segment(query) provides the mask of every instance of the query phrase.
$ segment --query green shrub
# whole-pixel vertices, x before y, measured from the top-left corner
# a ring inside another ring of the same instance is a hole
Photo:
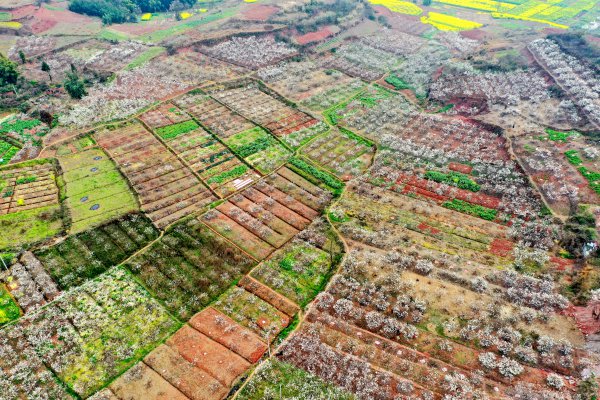
[[[564,153],[567,158],[568,161],[573,165],[577,166],[582,165],[583,161],[579,156],[577,151],[575,150],[569,150]]]

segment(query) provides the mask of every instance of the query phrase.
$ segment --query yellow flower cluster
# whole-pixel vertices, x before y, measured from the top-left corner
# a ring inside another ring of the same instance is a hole
[[[151,20],[152,16],[152,14],[150,13],[144,13],[143,15],[142,13],[141,20],[143,21],[147,21]]]

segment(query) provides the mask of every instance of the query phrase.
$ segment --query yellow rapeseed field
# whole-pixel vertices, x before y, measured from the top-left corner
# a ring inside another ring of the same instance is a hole
[[[483,24],[476,22],[462,19],[448,15],[434,12],[430,12],[427,16],[420,17],[422,22],[433,26],[440,30],[445,31],[458,31],[475,29],[483,26]]]
[[[22,28],[22,24],[20,22],[12,21],[9,21],[5,22],[0,22],[0,28],[6,28],[11,29],[18,30]]]
[[[370,3],[374,5],[380,5],[384,6],[390,10],[394,12],[411,15],[419,15],[424,11],[419,7],[412,3],[407,1],[393,0],[369,0]]]
[[[500,12],[505,11],[511,9],[516,6],[513,4],[491,0],[436,0],[436,2],[451,5],[485,11],[494,12]]]

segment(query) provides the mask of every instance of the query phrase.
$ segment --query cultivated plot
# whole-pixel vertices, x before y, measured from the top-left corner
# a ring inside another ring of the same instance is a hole
[[[76,233],[87,229],[95,225],[123,215],[138,210],[137,200],[131,192],[127,182],[107,155],[100,149],[95,148],[58,158],[63,172],[63,178],[65,182],[66,194],[65,202],[69,210],[71,221],[71,232]]]
[[[137,193],[143,210],[160,229],[179,219],[202,209],[216,199],[192,172],[156,138],[139,124],[131,124],[110,130],[106,129],[96,134],[99,143],[109,154],[126,177]]]

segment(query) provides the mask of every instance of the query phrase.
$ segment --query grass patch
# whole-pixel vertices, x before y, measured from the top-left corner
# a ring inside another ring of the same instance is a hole
[[[564,153],[569,163],[575,166],[579,166],[584,163],[583,162],[583,161],[579,156],[578,152],[575,150],[569,150]]]
[[[306,243],[287,244],[283,249],[279,251],[271,258],[260,265],[252,272],[252,276],[302,307],[310,303],[323,288],[328,280],[331,272],[332,264],[330,255],[325,251]]]
[[[125,69],[128,70],[138,67],[144,64],[154,58],[164,53],[167,50],[163,47],[152,47],[143,53],[136,57],[131,63],[127,65]]]
[[[547,136],[548,134],[547,138],[552,141],[566,143],[569,137],[576,137],[580,135],[579,132],[573,130],[571,131],[565,132],[557,131],[547,128],[546,130]]]
[[[385,82],[391,85],[397,90],[411,89],[410,85],[409,85],[403,80],[401,78],[394,74],[390,74],[387,78],[386,76]]]
[[[157,31],[140,36],[138,39],[143,42],[159,42],[170,37],[183,33],[186,31],[208,23],[233,16],[237,13],[237,9],[232,9],[205,16],[201,19],[197,20],[187,21],[166,29]]]
[[[136,198],[130,190],[127,182],[109,158],[101,149],[94,148],[65,156],[59,159],[64,172],[63,176],[66,186],[66,204],[70,212],[72,221],[71,232],[75,233],[83,231],[111,219],[116,218],[139,209]]]
[[[3,233],[0,237],[0,248],[14,248],[24,244],[36,242],[44,240],[54,236],[62,230],[62,213],[59,206],[48,206],[40,208],[18,212],[0,216],[0,228]]]
[[[208,185],[213,183],[220,184],[224,182],[232,180],[245,174],[249,169],[246,165],[239,165],[229,171],[225,171],[213,176],[207,180]]]

